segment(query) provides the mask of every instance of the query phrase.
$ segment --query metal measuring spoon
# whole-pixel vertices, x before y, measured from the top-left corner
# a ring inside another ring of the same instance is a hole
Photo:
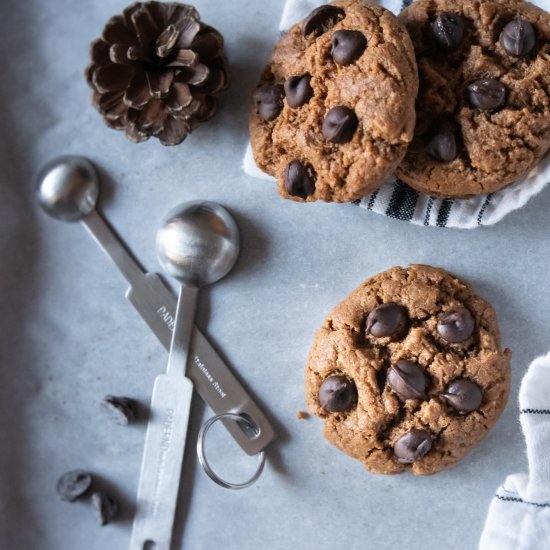
[[[37,178],[36,197],[43,210],[51,216],[62,221],[73,222],[80,221],[101,248],[114,263],[130,285],[127,297],[156,334],[164,336],[164,341],[171,339],[171,332],[167,328],[162,315],[157,314],[156,309],[166,311],[173,300],[171,293],[163,284],[159,277],[154,274],[146,273],[142,267],[126,248],[112,229],[95,208],[100,192],[100,183],[98,175],[92,163],[84,157],[69,155],[55,158],[43,168]]]
[[[181,282],[169,359],[166,373],[157,377],[154,384],[137,496],[137,511],[134,521],[130,546],[131,550],[142,550],[148,544],[153,544],[156,550],[169,550],[176,508],[193,388],[192,382],[185,375],[199,288],[217,281],[226,275],[235,264],[239,251],[239,235],[237,226],[228,212],[218,204],[210,202],[192,202],[181,205],[170,212],[164,221],[157,235],[157,252],[160,263],[166,273]]]
[[[38,176],[36,196],[43,209],[54,218],[66,221],[80,221],[107,255],[116,265],[131,286],[125,295],[166,349],[170,349],[176,306],[176,299],[156,273],[147,273],[127,249],[113,230],[95,208],[100,189],[99,177],[92,163],[84,157],[70,155],[56,158],[47,164]],[[187,366],[187,376],[192,380],[196,390],[217,416],[237,413],[243,416],[246,422],[227,421],[223,423],[235,440],[247,454],[254,455],[261,452],[275,437],[272,426],[264,414],[201,332],[195,327],[192,346],[193,355]]]

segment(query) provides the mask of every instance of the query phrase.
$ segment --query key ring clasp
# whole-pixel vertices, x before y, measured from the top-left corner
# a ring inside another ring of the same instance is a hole
[[[223,479],[214,472],[206,457],[204,446],[205,440],[208,430],[217,422],[224,419],[231,420],[245,425],[249,430],[258,432],[258,428],[245,416],[237,413],[222,413],[211,418],[203,424],[199,432],[197,442],[197,452],[199,461],[205,472],[213,481],[222,487],[229,489],[237,490],[246,488],[252,485],[260,477],[265,465],[265,453],[263,450],[257,453],[258,459],[257,467],[255,473],[247,481],[240,483],[233,483]]]

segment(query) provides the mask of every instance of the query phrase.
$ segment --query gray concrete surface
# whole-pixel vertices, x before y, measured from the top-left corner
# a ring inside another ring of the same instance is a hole
[[[124,299],[125,283],[81,228],[47,219],[33,202],[33,180],[42,163],[62,153],[88,155],[100,168],[105,186],[101,208],[147,267],[157,270],[153,239],[162,214],[181,201],[200,198],[219,201],[234,213],[242,232],[242,255],[232,275],[202,294],[197,322],[272,418],[281,437],[270,450],[266,471],[255,487],[234,493],[214,485],[200,469],[193,448],[199,427],[210,413],[198,398],[194,400],[174,546],[194,550],[381,549],[404,548],[472,549],[476,546],[491,496],[506,474],[525,469],[524,447],[517,417],[516,393],[529,360],[549,350],[548,293],[550,189],[496,226],[469,232],[415,227],[346,205],[299,205],[280,200],[273,185],[246,177],[239,167],[247,138],[247,96],[277,35],[282,0],[196,0],[203,19],[225,34],[234,82],[217,117],[177,148],[164,148],[155,141],[136,146],[106,127],[91,106],[83,72],[88,60],[88,46],[109,16],[122,11],[125,1],[3,0],[0,9],[2,85],[0,89],[0,258],[0,547],[21,550],[102,550],[127,548],[145,428],[144,423],[126,428],[112,425],[98,407],[104,394],[124,394],[148,403],[153,378],[165,368],[166,353]],[[503,343],[513,349],[513,394],[505,413],[491,434],[458,467],[430,478],[374,476],[324,441],[318,419],[296,420],[297,411],[304,408],[304,366],[313,334],[330,308],[366,278],[391,266],[430,262],[466,278],[495,306],[501,323]],[[86,504],[62,504],[54,493],[59,474],[76,467],[89,469],[104,480],[124,503],[121,521],[101,529]],[[254,461],[238,452],[222,428],[213,432],[207,449],[228,475],[243,476],[252,470]]]

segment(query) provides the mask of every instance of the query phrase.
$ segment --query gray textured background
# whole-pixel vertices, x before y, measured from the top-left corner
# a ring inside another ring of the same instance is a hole
[[[194,402],[174,546],[194,549],[475,548],[492,493],[506,474],[526,468],[515,399],[520,378],[531,358],[548,350],[548,272],[550,251],[547,224],[550,201],[549,190],[493,228],[464,232],[415,227],[346,205],[300,205],[280,200],[273,185],[245,177],[239,167],[247,138],[246,115],[249,91],[275,39],[283,1],[196,0],[203,19],[225,34],[234,80],[219,115],[178,148],[162,148],[155,140],[138,146],[106,127],[89,104],[89,92],[83,77],[90,42],[98,36],[107,18],[123,9],[125,1],[2,0],[0,7],[2,85],[0,89],[1,142],[0,231],[0,549],[101,550],[127,547],[145,427],[141,424],[126,428],[112,425],[98,407],[106,393],[130,395],[147,404],[154,376],[165,368],[166,353],[124,299],[125,284],[81,227],[48,220],[33,203],[33,180],[42,163],[62,153],[86,154],[100,167],[104,184],[101,208],[146,265],[155,271],[154,237],[159,220],[168,209],[185,199],[216,199],[233,211],[242,231],[242,255],[232,275],[201,295],[198,323],[269,413],[281,436],[270,451],[267,469],[257,485],[243,492],[228,492],[209,481],[198,466],[192,444],[208,411],[198,398]],[[426,262],[444,267],[467,279],[496,306],[505,345],[513,349],[513,398],[495,429],[458,467],[430,478],[373,476],[323,440],[320,420],[297,421],[296,412],[303,407],[303,370],[313,333],[331,307],[367,277],[392,266]],[[123,500],[122,521],[100,529],[86,504],[59,503],[54,488],[58,475],[77,466],[92,470]],[[238,453],[221,428],[213,433],[208,450],[234,476],[250,473],[254,462]]]

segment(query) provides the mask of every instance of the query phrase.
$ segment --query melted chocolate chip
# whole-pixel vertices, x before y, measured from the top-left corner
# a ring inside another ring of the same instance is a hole
[[[503,107],[506,101],[506,88],[502,83],[497,80],[488,78],[476,81],[468,86],[470,106],[482,110],[493,111]]]
[[[310,84],[311,75],[307,73],[300,76],[294,76],[290,77],[285,81],[284,88],[288,105],[292,108],[297,108],[309,102],[309,101],[313,95],[313,90]]]
[[[479,386],[473,382],[467,379],[457,379],[450,383],[442,397],[446,400],[448,404],[460,413],[464,414],[478,409],[482,402],[483,394]]]
[[[348,410],[354,402],[356,398],[356,390],[355,385],[344,376],[340,375],[334,375],[325,379],[321,385],[319,391],[319,402],[321,407],[329,412],[342,412]]]
[[[304,199],[304,200],[315,192],[315,177],[312,169],[299,161],[295,160],[289,163],[285,171],[284,181],[286,190],[289,195],[298,197]]]
[[[516,19],[507,24],[504,28],[500,37],[500,41],[505,50],[512,55],[518,57],[526,56],[532,52],[536,44],[536,35],[533,26],[527,21],[520,19]]]
[[[305,37],[312,34],[316,37],[320,36],[339,21],[345,17],[345,12],[342,8],[332,5],[322,5],[311,12],[308,17],[304,21],[302,27],[302,32]]]
[[[438,321],[437,330],[443,339],[450,343],[460,343],[465,341],[471,337],[475,328],[475,321],[471,313],[466,309],[460,309],[443,314]]]
[[[326,140],[332,143],[339,144],[343,144],[348,142],[352,139],[358,124],[357,117],[352,109],[342,106],[338,106],[329,110],[323,122],[322,131]]]
[[[255,90],[254,95],[254,99],[258,115],[265,121],[272,121],[279,115],[283,108],[284,104],[283,102],[285,95],[284,87],[281,85],[265,85]]]
[[[432,437],[426,430],[418,429],[414,429],[401,436],[394,445],[394,453],[398,461],[398,462],[408,464],[416,462],[426,455],[430,451],[432,444]]]
[[[405,329],[407,325],[407,313],[405,308],[394,303],[389,303],[379,306],[371,311],[367,317],[365,331],[367,335],[371,335],[377,338],[392,336],[399,336]]]
[[[456,123],[448,119],[440,119],[432,125],[431,135],[427,144],[426,150],[431,157],[441,162],[449,162],[455,159],[458,155],[458,146],[457,141],[458,127]]]
[[[443,12],[437,16],[432,25],[432,33],[435,40],[439,45],[449,50],[457,48],[462,41],[464,32],[464,23],[462,18],[460,15],[450,12]]]
[[[388,382],[395,393],[404,401],[410,399],[420,399],[425,397],[425,392],[427,384],[427,379],[421,367],[416,363],[406,360],[399,360],[396,364],[391,366],[387,378]]]
[[[339,30],[334,33],[331,40],[332,44],[331,55],[335,63],[342,66],[348,65],[357,60],[363,53],[367,46],[367,40],[363,34],[359,31]]]

